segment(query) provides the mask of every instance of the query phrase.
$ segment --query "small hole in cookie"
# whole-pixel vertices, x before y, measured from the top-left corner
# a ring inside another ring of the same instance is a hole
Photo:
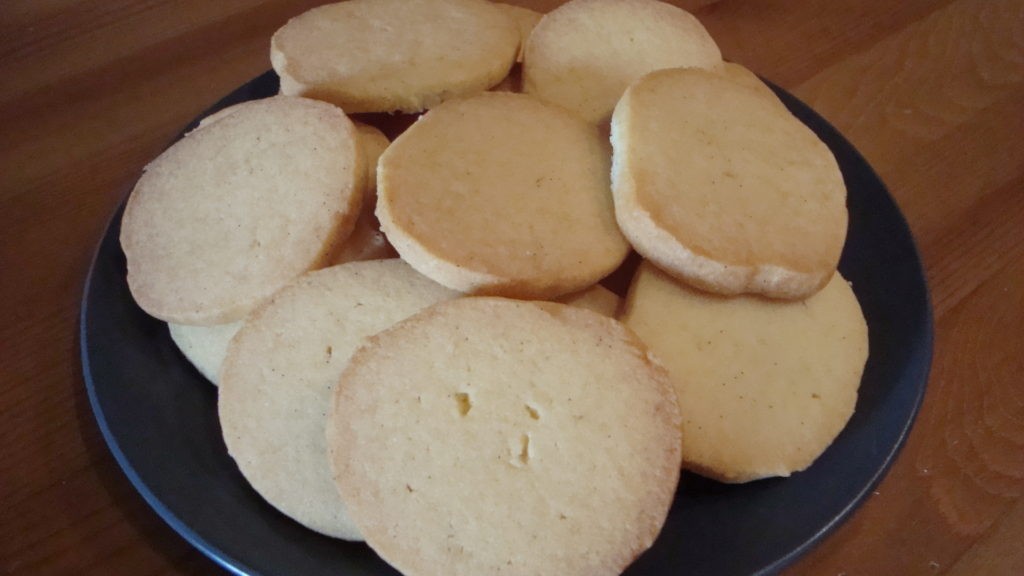
[[[524,465],[528,464],[530,457],[530,450],[529,446],[530,442],[530,438],[528,434],[526,434],[521,436],[521,449],[518,458],[520,464]]]
[[[326,350],[326,354],[327,358],[331,358],[333,355],[333,347],[331,346],[327,346]]]
[[[468,393],[456,393],[455,397],[458,409],[461,416],[465,416],[469,413],[472,408],[472,404],[469,397]]]
[[[540,419],[538,411],[532,405],[526,404],[525,408],[531,419],[536,420]]]

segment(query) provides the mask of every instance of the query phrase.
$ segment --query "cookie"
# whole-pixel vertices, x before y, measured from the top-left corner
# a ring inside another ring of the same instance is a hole
[[[211,325],[235,322],[295,276],[323,264],[336,245],[350,234],[361,204],[364,183],[354,126],[338,107],[312,100],[281,96],[241,104],[205,127],[192,131],[149,164],[130,195],[123,217],[120,239],[127,261],[128,284],[138,305],[149,314],[167,322],[196,325]]]
[[[377,184],[377,163],[386,148],[390,145],[390,141],[381,130],[373,126],[360,122],[354,122],[363,156],[366,181],[365,188],[368,198],[375,201]],[[372,201],[363,203],[368,204],[373,205]]]
[[[391,144],[379,161],[377,215],[388,240],[411,266],[441,284],[462,292],[525,298],[552,298],[588,287],[615,269],[630,251],[616,224],[609,188],[609,156],[607,145],[595,128],[562,109],[526,95],[492,92],[448,102],[430,111]]]
[[[248,481],[271,505],[317,532],[349,540],[362,539],[336,492],[327,463],[324,429],[330,396],[347,361],[365,338],[426,307],[457,295],[416,273],[399,259],[351,263],[308,273],[295,280],[250,316],[231,344],[222,369],[218,408],[226,447]]]
[[[504,11],[516,24],[518,28],[520,36],[520,47],[516,59],[517,62],[522,62],[525,49],[525,45],[530,34],[543,15],[540,13],[525,7],[501,3],[495,3],[496,7]]]
[[[397,253],[391,245],[381,230],[379,222],[372,211],[362,210],[350,236],[333,252],[328,265],[336,265],[351,262],[388,259],[397,257]]]
[[[754,73],[747,68],[739,64],[731,62],[723,62],[720,66],[714,69],[720,75],[752,90],[784,108],[784,105],[772,89]]]
[[[664,522],[677,486],[680,460],[679,414],[672,388],[660,366],[650,360],[641,342],[617,321],[565,305],[490,298],[464,298],[437,305],[369,339],[354,356],[340,379],[326,427],[331,463],[341,496],[371,548],[405,575],[554,574],[565,575],[618,574],[653,542]]]
[[[422,111],[454,96],[482,91],[499,82],[507,73],[515,59],[519,44],[519,30],[511,17],[485,0],[352,0],[314,8],[292,19],[274,34],[271,44],[271,63],[281,79],[281,92],[325,100],[339,105],[348,113],[367,112]]]
[[[218,386],[220,369],[226,355],[228,346],[233,337],[241,327],[242,321],[225,324],[206,326],[194,326],[172,323],[168,324],[169,332],[172,340],[190,363],[209,381]]]
[[[584,308],[610,318],[615,318],[619,308],[621,300],[619,296],[610,290],[598,284],[596,284],[588,289],[561,297],[558,302],[572,306]]]
[[[386,136],[378,128],[355,121],[358,138],[364,156],[366,183],[362,208],[351,234],[334,252],[329,261],[329,266],[349,262],[393,258],[398,256],[381,231],[379,222],[374,214],[376,203],[376,168],[378,159],[390,143]]]
[[[809,467],[839,434],[854,411],[858,389],[868,353],[868,331],[858,302],[849,284],[837,272],[821,291],[804,301],[791,302],[744,296],[728,298],[700,292],[677,282],[646,261],[640,267],[631,285],[622,319],[643,340],[668,369],[676,388],[682,413],[683,465],[697,473],[725,482],[736,483],[776,476],[786,476]]]
[[[623,92],[634,81],[652,70],[679,67],[713,67],[721,64],[721,54],[716,44],[696,18],[680,8],[653,0],[572,0],[544,16],[534,29],[527,41],[523,64],[524,92],[563,106],[590,122],[598,123],[608,118]]]
[[[809,129],[776,102],[717,73],[696,69],[676,69],[653,72],[631,86],[617,106],[610,125],[613,150],[612,184],[619,227],[639,253],[674,276],[704,290],[725,294],[754,293],[776,298],[798,299],[811,295],[827,283],[836,268],[847,230],[846,190],[840,170],[828,147]]]

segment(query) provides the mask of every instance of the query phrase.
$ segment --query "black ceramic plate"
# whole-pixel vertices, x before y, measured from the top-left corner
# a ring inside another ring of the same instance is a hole
[[[861,502],[885,472],[905,439],[923,396],[932,352],[932,322],[924,277],[908,226],[882,183],[860,155],[834,128],[793,97],[779,90],[783,102],[830,147],[840,164],[849,193],[850,229],[839,269],[852,282],[870,328],[870,352],[854,417],[835,442],[809,470],[790,477],[729,487],[685,473],[664,530],[655,545],[626,572],[630,575],[721,574],[759,574],[779,571],[832,531]],[[329,539],[299,526],[270,507],[249,487],[226,452],[217,422],[216,391],[177,353],[164,324],[147,316],[134,303],[126,286],[124,258],[118,243],[120,214],[118,210],[99,247],[86,286],[81,316],[81,351],[85,381],[96,418],[109,447],[131,482],[159,515],[192,544],[233,573],[253,575],[378,575],[395,573],[366,546]],[[269,72],[235,91],[213,109],[277,93],[278,80]]]

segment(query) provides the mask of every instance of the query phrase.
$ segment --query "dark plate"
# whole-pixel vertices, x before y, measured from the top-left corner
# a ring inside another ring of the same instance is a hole
[[[880,180],[860,155],[834,128],[795,98],[778,89],[784,103],[830,147],[840,164],[849,193],[850,229],[839,270],[852,282],[870,327],[870,352],[855,413],[845,430],[811,468],[792,477],[730,487],[685,473],[663,532],[655,545],[626,572],[630,575],[774,573],[796,559],[843,521],[881,479],[906,437],[924,394],[932,351],[932,318],[921,265],[907,224]],[[233,573],[256,575],[376,575],[396,573],[365,546],[329,539],[305,529],[271,508],[249,487],[226,452],[217,422],[216,391],[177,353],[164,324],[147,316],[135,304],[126,286],[124,258],[118,242],[122,205],[100,244],[85,289],[81,318],[81,352],[86,386],[101,431],[125,474],[155,511],[193,545]],[[233,92],[212,109],[277,93],[278,77],[269,72]]]

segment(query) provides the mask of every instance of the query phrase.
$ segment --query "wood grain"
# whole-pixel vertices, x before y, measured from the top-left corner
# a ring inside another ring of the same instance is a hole
[[[934,369],[922,412],[898,460],[871,498],[840,529],[787,571],[793,574],[1024,574],[1024,233],[1024,3],[1019,0],[726,0],[678,2],[696,13],[722,47],[723,53],[790,90],[819,111],[853,142],[888,184],[916,235],[931,289],[937,330]],[[79,298],[94,246],[119,200],[143,167],[193,117],[235,87],[269,67],[267,41],[276,27],[317,1],[8,0],[0,4],[0,280],[0,409],[0,574],[211,574],[220,570],[165,526],[131,488],[102,442],[84,394],[76,337]],[[520,2],[545,11],[558,2]]]

